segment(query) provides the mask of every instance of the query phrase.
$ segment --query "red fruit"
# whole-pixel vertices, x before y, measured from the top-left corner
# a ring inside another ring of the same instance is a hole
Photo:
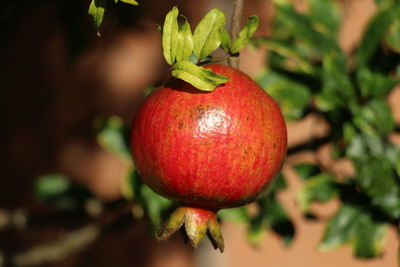
[[[214,212],[220,209],[240,206],[256,200],[280,170],[286,154],[287,142],[287,134],[284,119],[278,106],[271,97],[248,76],[239,70],[223,65],[209,65],[204,67],[229,77],[229,81],[212,92],[203,92],[180,80],[174,80],[166,85],[155,90],[146,100],[137,113],[132,124],[131,145],[134,162],[138,172],[145,183],[157,193],[178,203],[182,207],[177,209],[160,232],[160,239],[166,239],[184,224],[189,238],[195,247],[208,230],[216,247],[223,251],[223,241]]]

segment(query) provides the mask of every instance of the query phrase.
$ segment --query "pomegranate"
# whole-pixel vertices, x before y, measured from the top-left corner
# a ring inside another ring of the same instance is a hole
[[[266,189],[281,168],[286,154],[287,142],[286,126],[280,109],[273,99],[248,76],[239,70],[218,64],[203,66],[229,78],[228,82],[218,87],[212,92],[200,91],[184,81],[176,79],[157,89],[150,95],[139,109],[133,121],[131,133],[131,148],[134,162],[140,176],[147,185],[159,194],[177,202],[178,208],[159,232],[159,238],[164,241],[184,224],[188,238],[195,248],[199,242],[207,232],[215,248],[224,249],[224,243],[215,214],[219,209],[237,207],[253,201]]]

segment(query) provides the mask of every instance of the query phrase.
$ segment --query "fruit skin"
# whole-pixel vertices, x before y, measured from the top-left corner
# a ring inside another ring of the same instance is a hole
[[[202,208],[216,211],[220,209],[240,206],[253,201],[264,191],[281,168],[286,154],[287,144],[287,135],[285,123],[281,111],[273,99],[248,76],[239,70],[223,65],[208,65],[204,67],[229,77],[229,81],[212,92],[203,92],[180,80],[172,80],[164,86],[157,89],[147,98],[136,114],[132,124],[131,139],[131,148],[134,162],[137,170],[144,182],[157,193],[182,205]]]

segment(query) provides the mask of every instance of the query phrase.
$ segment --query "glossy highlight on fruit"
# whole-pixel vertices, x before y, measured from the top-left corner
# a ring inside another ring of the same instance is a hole
[[[227,83],[218,87],[212,92],[200,91],[184,81],[176,79],[157,89],[149,96],[139,109],[132,123],[131,138],[131,148],[134,162],[138,172],[145,183],[157,193],[177,202],[179,207],[160,231],[160,239],[166,239],[184,224],[190,241],[195,247],[207,231],[213,244],[222,251],[224,247],[215,213],[220,209],[240,206],[254,201],[268,186],[280,170],[286,154],[287,144],[287,134],[284,119],[278,106],[273,99],[248,76],[239,70],[223,65],[208,65],[204,67],[230,78]]]

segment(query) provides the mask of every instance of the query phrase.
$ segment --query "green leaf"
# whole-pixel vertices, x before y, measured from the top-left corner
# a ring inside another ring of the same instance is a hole
[[[355,127],[351,123],[347,122],[343,124],[343,136],[344,140],[347,145],[351,143],[353,139],[357,134],[357,131]]]
[[[122,186],[122,193],[126,199],[135,203],[137,211],[140,217],[142,217],[142,211],[150,221],[152,230],[156,230],[160,226],[161,222],[165,220],[168,213],[173,206],[173,202],[161,196],[153,191],[145,184],[143,182],[133,167],[132,167],[129,172]]]
[[[316,95],[315,98],[315,103],[318,109],[325,112],[329,111],[333,111],[339,108],[344,106],[344,101],[340,98],[333,92],[323,92],[321,93]]]
[[[136,171],[134,166],[132,164],[126,174],[126,175],[121,183],[121,191],[124,198],[130,201],[132,201],[137,197],[139,184],[140,184],[139,180],[139,176]]]
[[[333,95],[337,95],[343,99],[346,103],[350,102],[356,98],[355,91],[351,82],[349,75],[347,71],[347,64],[345,55],[340,52],[335,51],[330,53],[325,54],[323,58],[323,91],[329,93]]]
[[[397,164],[399,159],[400,159],[400,147],[385,139],[381,139],[384,144],[384,148],[385,158],[387,158],[391,163],[395,169],[397,168]]]
[[[274,196],[277,192],[286,188],[287,188],[287,184],[285,179],[282,173],[279,173],[271,182],[271,183],[268,187],[260,197],[269,197],[267,196],[272,195]]]
[[[247,234],[247,238],[251,244],[257,246],[261,242],[263,237],[265,234],[265,229],[270,228],[277,234],[282,237],[285,245],[289,245],[293,239],[295,232],[294,226],[283,207],[281,205],[277,200],[275,196],[271,194],[261,198],[256,202],[259,207],[257,214],[251,218]]]
[[[213,72],[209,69],[198,66],[193,63],[189,61],[182,61],[175,64],[172,73],[173,76],[183,80],[189,83],[198,89],[204,91],[212,91],[221,84],[225,83],[229,80],[226,76]]]
[[[124,158],[130,160],[131,156],[130,151],[127,144],[127,140],[126,136],[128,131],[122,120],[118,117],[114,116],[109,118],[105,121],[103,126],[97,135],[97,140],[100,145],[106,150]]]
[[[174,6],[171,11],[168,12],[165,18],[162,34],[162,43],[163,53],[166,60],[169,65],[173,65],[175,61],[178,41],[179,30],[177,18],[179,13],[178,7]]]
[[[387,75],[377,72],[373,72],[367,68],[359,68],[356,73],[357,77],[357,81],[360,87],[361,95],[363,98],[384,97],[396,85],[396,81],[391,76]]]
[[[231,50],[231,39],[229,34],[225,28],[221,26],[220,31],[221,45],[222,49],[229,53]]]
[[[335,185],[335,181],[333,176],[328,174],[323,173],[308,179],[302,186],[299,191],[297,195],[297,200],[299,204],[301,212],[308,212],[310,208],[311,202],[325,202],[330,200],[337,195],[337,189]]]
[[[357,183],[360,187],[368,196],[372,198],[372,203],[377,206],[379,206],[389,217],[395,218],[400,215],[400,190],[394,168],[395,168],[389,160],[383,157],[375,158],[370,157],[366,160],[354,160],[357,171]]]
[[[264,214],[265,218],[265,224],[273,230],[277,234],[282,237],[285,245],[290,245],[294,237],[295,229],[293,224],[287,214],[284,208],[275,197],[268,196],[270,197],[263,198],[258,201],[258,203],[261,203],[260,209],[260,213]]]
[[[36,181],[34,189],[35,195],[37,199],[46,204],[54,208],[64,210],[76,209],[82,206],[84,201],[90,197],[89,192],[85,189],[81,187],[76,186],[71,183],[67,176],[59,173],[55,173],[53,174],[46,174],[39,177]]]
[[[348,141],[349,143],[346,149],[346,155],[352,158],[364,158],[367,154],[367,150],[365,141],[362,137],[361,135],[354,135],[351,140]]]
[[[212,9],[199,23],[196,28],[194,32],[193,38],[194,42],[194,53],[199,60],[200,60],[206,57],[220,46],[221,42],[221,38],[220,29],[225,25],[226,19],[224,13],[218,9]]]
[[[314,164],[302,163],[303,164],[298,164],[294,166],[294,169],[301,178],[305,180],[311,178],[309,177],[313,177],[318,174],[321,173],[321,170],[319,166]]]
[[[140,188],[140,193],[141,203],[147,216],[148,216],[154,228],[160,226],[163,220],[163,211],[169,208],[173,205],[172,201],[161,196],[153,191],[146,185],[142,184]]]
[[[265,38],[257,39],[257,44],[259,44],[267,47],[269,50],[274,52],[285,58],[286,64],[286,68],[291,71],[298,71],[303,72],[309,74],[315,74],[316,72],[312,64],[309,63],[309,59],[306,58],[297,51],[296,48],[291,46],[286,43]]]
[[[372,214],[371,214],[366,210],[359,206],[355,206],[344,203],[334,217],[330,219],[324,233],[323,238],[319,245],[320,250],[330,250],[347,243],[351,243],[353,248],[353,252],[355,256],[363,258],[369,258],[379,256],[383,250],[384,240],[387,224],[375,220]]]
[[[362,136],[369,151],[368,156],[369,160],[375,157],[380,158],[378,157],[382,157],[387,158],[384,156],[385,152],[385,146],[386,146],[385,142],[380,136],[371,134],[372,135],[361,133],[361,137]]]
[[[247,207],[240,207],[238,208],[224,209],[219,211],[218,214],[219,218],[237,223],[248,223],[250,219],[248,212],[246,208]]]
[[[156,28],[161,34],[162,36],[163,30],[163,29],[161,25],[160,24],[156,24]]]
[[[388,46],[394,51],[400,54],[400,7],[396,7],[398,11],[394,21],[393,22],[389,27],[389,28],[385,36],[385,41]]]
[[[324,250],[329,250],[334,249],[344,244],[348,243],[352,241],[357,227],[357,218],[361,215],[363,211],[359,207],[350,205],[344,202],[334,217],[329,220],[325,229],[322,240],[319,245],[319,249]]]
[[[176,51],[176,60],[177,62],[189,60],[192,54],[193,50],[193,38],[189,23],[188,23],[187,19],[184,19],[184,24],[180,27],[178,37],[178,41]]]
[[[241,50],[249,43],[255,32],[258,26],[259,22],[258,16],[254,15],[253,15],[248,18],[248,19],[245,26],[242,29],[239,33],[239,34],[236,40],[234,40],[231,51],[233,54],[237,53]]]
[[[273,180],[273,184],[270,185],[271,191],[275,192],[283,189],[287,188],[287,184],[285,179],[282,173],[281,173]]]
[[[248,228],[247,227],[246,237],[249,243],[254,246],[258,246],[260,244],[264,237],[266,232],[265,219],[263,214],[258,214],[260,215],[250,221]]]
[[[400,194],[398,186],[391,190],[391,192],[387,192],[386,194],[382,194],[378,195],[373,198],[373,204],[379,206],[385,214],[389,217],[393,219],[398,219],[400,216]]]
[[[65,193],[66,192],[71,189],[71,184],[67,177],[65,175],[56,173],[54,174],[47,174],[40,177],[38,179],[36,182],[35,189],[36,196],[41,200],[44,201],[52,199],[53,197],[58,196]]]
[[[104,15],[106,6],[106,0],[92,0],[90,5],[89,7],[88,14],[92,17],[94,24],[97,29],[99,28],[103,20]]]
[[[392,3],[397,0],[375,0],[375,4],[379,6],[377,7],[380,7],[381,9],[382,6],[394,4]]]
[[[135,5],[135,6],[138,5],[138,2],[133,0],[120,0],[120,1],[128,4]],[[116,2],[119,0],[115,0]]]
[[[334,39],[337,35],[338,30],[341,23],[341,14],[339,6],[337,2],[329,0],[310,0],[310,8],[309,15],[312,22],[313,28],[325,35],[330,37]]]
[[[304,113],[304,111],[311,99],[311,95],[308,88],[299,83],[294,82],[284,76],[278,74],[271,71],[269,71],[264,73],[264,74],[257,78],[257,83],[275,99],[279,104],[285,117],[290,120],[295,119],[301,118]]]
[[[373,134],[386,135],[392,132],[394,128],[394,122],[392,112],[385,99],[376,98],[372,100],[358,112],[355,115],[353,119],[355,125],[362,131],[367,134]]]
[[[363,134],[358,134],[353,137],[347,149],[347,155],[352,158],[355,167],[357,171],[357,177],[356,181],[359,187],[367,196],[371,198],[371,204],[378,208],[390,218],[395,219],[400,216],[400,189],[398,180],[397,167],[397,162],[399,155],[399,149],[393,145],[386,143],[378,136]]]
[[[357,222],[357,227],[355,233],[353,245],[353,253],[356,257],[363,258],[369,258],[376,257],[382,254],[384,247],[385,236],[387,228],[387,224],[381,222],[377,222],[373,220],[369,214],[363,213],[358,216]]]
[[[394,160],[394,164],[396,172],[398,177],[400,177],[400,153],[397,153],[396,158]]]
[[[338,52],[339,48],[335,40],[325,35],[320,32],[313,29],[312,24],[309,17],[303,14],[298,13],[294,10],[293,5],[285,3],[278,2],[276,5],[277,9],[277,20],[292,34],[297,37],[305,43],[317,54],[324,52],[325,53],[335,50]]]
[[[144,89],[144,96],[146,97],[150,95],[157,87],[153,86],[155,85],[152,85],[148,86],[148,87]]]
[[[378,10],[370,21],[364,33],[358,49],[356,53],[356,62],[358,63],[358,67],[361,67],[369,63],[372,57],[379,45],[382,41],[389,27],[393,21],[395,15],[395,11],[391,5],[386,7]]]
[[[373,125],[374,125],[377,132],[383,135],[391,133],[394,129],[395,125],[392,112],[386,100],[387,99],[375,99],[370,102],[364,110],[365,119]]]

